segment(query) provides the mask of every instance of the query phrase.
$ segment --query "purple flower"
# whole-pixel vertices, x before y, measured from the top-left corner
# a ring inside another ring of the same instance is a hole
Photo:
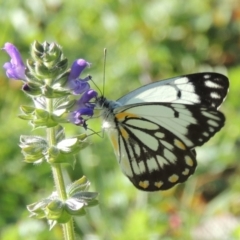
[[[97,97],[97,92],[91,89],[87,91],[86,91],[77,102],[77,106],[80,108],[88,107],[89,108],[94,108],[95,104],[91,103],[90,104],[90,100]]]
[[[11,58],[10,62],[6,62],[3,66],[3,67],[6,71],[6,74],[8,78],[10,78],[24,80],[26,79],[25,74],[25,70],[26,68],[24,64],[20,54],[18,50],[13,44],[9,43],[5,43],[4,47],[3,48]]]
[[[72,93],[76,95],[81,94],[89,90],[90,88],[90,86],[88,82],[91,78],[92,77],[88,76],[87,77],[83,79],[79,78],[79,77],[81,73],[85,68],[90,66],[90,63],[89,63],[83,59],[79,59],[73,62],[70,73],[68,79],[68,86],[72,91]]]
[[[81,73],[86,67],[90,67],[90,63],[89,63],[83,59],[78,59],[72,64],[71,71],[69,77],[69,79],[75,79],[79,77]]]
[[[68,83],[69,88],[71,89],[73,94],[75,95],[82,94],[84,92],[89,90],[90,88],[90,86],[88,82],[80,80],[81,79],[73,79],[75,80],[70,80]]]
[[[84,116],[88,116],[90,117],[93,115],[93,111],[95,106],[95,104],[89,101],[97,97],[97,92],[93,91],[95,90],[89,89],[91,90],[86,91],[77,102],[76,105],[76,110],[70,113],[69,119],[70,121],[71,122],[77,125],[82,125],[86,130],[87,128],[86,120],[82,117]]]

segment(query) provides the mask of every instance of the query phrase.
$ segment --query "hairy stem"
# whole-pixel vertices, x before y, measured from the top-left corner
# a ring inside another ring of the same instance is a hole
[[[57,192],[60,199],[64,201],[67,199],[67,195],[63,176],[62,171],[61,164],[59,163],[52,163],[51,166],[54,181]],[[63,225],[64,237],[65,240],[74,240],[75,238],[73,225],[73,221],[72,219]],[[56,128],[54,127],[50,128],[47,128],[47,138],[49,143],[49,147],[57,145],[56,144],[56,132],[55,134]],[[46,99],[46,103],[47,109],[51,114],[53,111],[53,100],[51,99]]]

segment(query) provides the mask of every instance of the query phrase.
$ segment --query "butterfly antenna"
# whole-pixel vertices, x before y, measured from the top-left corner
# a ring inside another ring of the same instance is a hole
[[[107,50],[108,49],[104,48],[104,58],[103,73],[103,88],[102,92],[103,94],[102,95],[104,96],[105,83],[105,79],[106,65]]]
[[[103,89],[101,90],[94,81],[90,75],[89,76],[89,77],[94,85],[98,90],[101,94],[103,96],[104,96],[104,92],[105,80],[105,72],[106,60],[107,50],[108,49],[104,48],[104,58],[103,73]]]
[[[91,81],[100,93],[102,94],[101,90],[91,77],[90,75]]]

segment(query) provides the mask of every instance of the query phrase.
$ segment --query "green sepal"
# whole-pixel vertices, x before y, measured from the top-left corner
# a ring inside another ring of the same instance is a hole
[[[69,98],[67,97],[62,97],[64,98],[59,98],[53,101],[55,110],[54,110],[53,114],[54,113],[53,119],[58,122],[68,122],[69,120],[69,113],[73,107],[76,102],[76,100],[75,99],[69,100]]]
[[[56,69],[52,71],[52,69],[50,69],[41,62],[35,62],[34,65],[34,76],[39,79],[51,79],[57,76],[58,76],[58,69]]]
[[[52,200],[47,206],[46,205],[44,212],[45,210],[46,218],[48,219],[55,220],[59,218],[62,214],[64,209],[64,205],[63,202],[57,199]]]
[[[49,69],[45,66],[41,64],[41,62],[34,61],[31,59],[27,59],[26,63],[27,67],[27,71],[26,69],[28,79],[33,83],[34,81],[40,83],[41,85],[45,83],[45,81],[43,81],[47,78],[51,78],[52,75],[50,75]],[[31,79],[33,80],[30,80]]]
[[[19,107],[21,108],[20,109],[22,113],[25,113],[23,114],[19,114],[18,117],[24,120],[32,120],[34,119],[35,111],[35,107],[23,105]]]
[[[58,89],[55,89],[51,87],[48,85],[44,85],[42,88],[42,95],[48,98],[60,98],[66,96],[70,94],[70,90],[68,89],[66,89],[58,87]]]
[[[54,88],[57,84],[63,87],[64,86],[65,86],[68,81],[68,77],[70,73],[70,70],[72,69],[69,69],[67,70],[61,74],[56,78],[53,80],[52,85]]]
[[[89,208],[87,207],[93,207],[98,205],[99,203],[100,202],[96,199],[92,199],[91,201],[88,201],[88,205],[85,207]],[[100,194],[96,193],[98,195],[96,197]]]
[[[60,217],[56,220],[57,222],[57,223],[61,224],[66,223],[73,217],[64,209]]]
[[[74,194],[70,198],[69,191],[67,191],[68,197],[66,200],[61,200],[58,195],[57,192],[53,192],[49,197],[38,202],[36,202],[27,206],[28,211],[31,213],[30,217],[41,218],[47,218],[50,225],[50,228],[54,227],[58,223],[65,223],[70,220],[72,216],[81,216],[86,214],[85,207],[90,207],[95,206],[98,202],[96,198],[98,195],[98,193],[92,192],[81,191],[81,189],[86,189],[86,183],[89,187],[90,184],[86,178],[87,177],[83,177],[75,182],[68,190],[72,188]],[[83,185],[80,187],[76,186],[78,185]]]
[[[24,114],[23,114],[18,115],[18,117],[24,120],[29,120],[31,124],[35,129],[41,127],[54,127],[58,125],[60,123],[64,123],[68,122],[67,117],[68,115],[65,113],[64,112],[65,111],[64,109],[58,112],[63,112],[65,115],[57,116],[55,114],[51,114],[43,109],[36,109],[31,107],[25,106],[21,107],[21,109]]]
[[[71,197],[75,194],[80,191],[87,191],[89,189],[90,185],[90,183],[86,177],[87,176],[82,176],[81,178],[74,182],[70,185],[67,188],[67,193],[69,197]]]
[[[65,135],[64,128],[60,125],[58,125],[55,129],[55,136],[56,142],[60,142],[61,140],[65,139]]]
[[[26,78],[27,78],[27,82],[35,85],[38,84],[41,86],[44,84],[44,78],[38,78],[40,77],[36,75],[35,70],[35,62],[31,59],[27,59],[26,64],[27,68],[25,72]]]
[[[65,163],[70,164],[72,168],[74,168],[76,160],[75,156],[71,154],[67,155],[60,152],[56,147],[52,146],[52,147],[48,149],[46,157],[48,163],[52,164],[57,163]]]
[[[36,61],[41,61],[42,56],[44,52],[44,47],[43,49],[42,43],[41,45],[38,41],[34,41],[32,45],[30,50],[31,52],[31,57]]]
[[[39,219],[44,218],[46,215],[44,210],[45,208],[52,200],[51,198],[47,198],[42,200],[38,202],[37,202],[27,205],[27,208],[30,213],[30,217],[33,217]]]
[[[62,59],[61,61],[57,62],[55,66],[54,67],[58,69],[58,76],[64,74],[66,71],[68,67],[68,59],[66,58]]]
[[[25,105],[21,105],[20,108],[21,111],[26,114],[33,114],[35,110],[35,107]]]
[[[40,118],[38,119],[43,119],[47,120],[48,119],[50,115],[49,112],[43,109],[35,109],[35,115],[37,119]]]
[[[24,154],[24,162],[26,163],[30,163],[39,164],[45,161],[45,157],[41,157],[43,156],[39,154],[39,156],[35,155],[36,156],[31,155],[27,155],[25,156]]]
[[[60,153],[58,149],[54,146],[52,146],[48,149],[47,156],[47,162],[52,163],[61,163],[65,161],[62,160],[61,162],[61,158],[59,158]]]
[[[86,207],[90,207],[95,206],[98,204],[98,200],[95,198],[97,198],[99,194],[96,192],[79,192],[75,194],[71,197],[75,199],[80,199],[84,200],[87,204]]]
[[[52,146],[47,150],[46,159],[47,157],[47,162],[52,163],[65,163],[69,164],[73,167],[74,167],[76,160],[74,156],[78,152],[89,144],[88,142],[81,141],[80,142],[78,137],[74,138],[64,139],[58,142],[56,146]]]
[[[58,123],[50,121],[46,122],[41,120],[34,120],[36,121],[31,121],[31,125],[33,126],[33,130],[34,129],[45,127],[50,128],[48,127],[53,127],[57,126]]]
[[[88,206],[87,205],[87,204],[88,203],[83,200],[81,199],[72,198],[68,199],[65,203],[65,208],[68,213],[69,214],[73,216],[81,216],[86,214],[85,209],[84,211],[84,207]]]
[[[58,125],[58,122],[54,121],[52,116],[54,115],[42,109],[36,109],[35,112],[35,117],[32,119],[31,124],[32,124],[34,128],[43,127],[53,127]]]
[[[53,112],[55,112],[62,109],[70,111],[73,107],[75,105],[76,101],[75,99],[69,99],[69,97],[67,96],[59,98],[53,100],[54,106],[55,107],[55,111]]]
[[[45,139],[41,137],[37,136],[27,136],[23,135],[21,136],[20,137],[20,142],[19,146],[21,147],[23,155],[24,155],[24,161],[28,163],[37,163],[42,162],[45,158],[46,153],[47,151],[48,145]]]
[[[32,80],[28,81],[28,85],[27,83],[28,87],[26,91],[23,87],[24,94],[25,92],[28,96],[32,97],[39,96],[42,94],[41,85],[42,84],[36,84],[35,78],[34,81],[33,79],[34,83],[31,83],[31,81]]]
[[[33,117],[31,115],[27,115],[19,114],[18,117],[23,120],[28,120],[26,121],[32,120]]]
[[[53,66],[52,67],[52,63],[50,63],[39,61],[34,61],[31,59],[26,60],[27,66],[28,79],[32,78],[37,79],[37,82],[44,84],[46,79],[52,79],[50,80],[57,78],[65,72],[67,68],[67,59],[61,61]],[[52,83],[52,81],[50,81],[49,84],[50,86]]]
[[[55,43],[51,43],[49,44],[48,42],[44,42],[43,45],[44,51],[44,55],[42,57],[42,61],[50,68],[51,68],[57,64],[61,61],[65,59],[65,58],[63,54],[62,49],[59,45]]]
[[[48,44],[50,43],[45,42],[41,44],[36,41],[37,42],[34,42],[31,48],[31,57],[33,58],[27,61],[27,66],[28,78],[34,78],[41,82],[42,84],[47,82],[51,86],[54,80],[54,79],[59,78],[67,69],[68,61],[63,55],[61,47],[55,43]],[[48,80],[51,79],[51,81]]]
[[[53,121],[60,124],[63,123],[67,123],[69,122],[68,117],[69,119],[69,114],[70,113],[66,112],[67,111],[63,109],[61,110],[54,111],[54,114],[51,115],[52,121]]]
[[[83,177],[73,183],[69,186],[67,188],[67,193],[70,198],[68,199],[76,199],[81,202],[86,204],[84,205],[87,207],[89,207],[94,206],[98,204],[98,200],[96,199],[99,194],[96,192],[88,192],[89,186],[90,188],[90,183],[86,177],[84,175]]]
[[[89,145],[89,144],[86,139],[87,139],[87,135],[85,133],[85,137],[84,140],[79,140],[79,138],[78,137],[63,139],[62,141],[58,142],[57,147],[60,151],[61,153],[66,154],[74,154],[79,152],[80,150]]]

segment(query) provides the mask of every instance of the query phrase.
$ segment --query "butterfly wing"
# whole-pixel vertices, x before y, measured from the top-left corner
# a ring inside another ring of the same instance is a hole
[[[195,152],[193,148],[201,145],[207,141],[224,125],[224,115],[213,108],[208,108],[197,105],[186,105],[174,103],[141,103],[124,106],[114,109],[114,114],[105,119],[107,133],[108,132],[121,168],[124,173],[138,189],[149,191],[165,190],[170,188],[176,184],[187,180],[189,176],[193,174],[197,165]],[[114,116],[114,120],[110,118]]]
[[[178,183],[186,181],[190,175],[194,173],[197,164],[196,159],[195,147],[200,146],[211,138],[215,133],[221,129],[224,124],[225,119],[223,113],[216,111],[225,98],[228,90],[229,84],[228,79],[223,75],[216,73],[197,73],[160,81],[149,84],[139,88],[122,97],[116,102],[108,101],[103,97],[98,99],[98,105],[102,107],[102,111],[104,120],[103,127],[109,134],[112,143],[121,168],[123,172],[132,182],[137,188],[147,191],[166,190]]]
[[[191,105],[196,104],[217,108],[221,105],[227,93],[229,85],[228,78],[222,74],[216,73],[204,72],[206,73],[197,73],[168,79],[159,81],[146,85],[135,90],[129,93],[116,101],[120,102],[123,105],[132,104],[142,102],[166,102],[187,104]]]

